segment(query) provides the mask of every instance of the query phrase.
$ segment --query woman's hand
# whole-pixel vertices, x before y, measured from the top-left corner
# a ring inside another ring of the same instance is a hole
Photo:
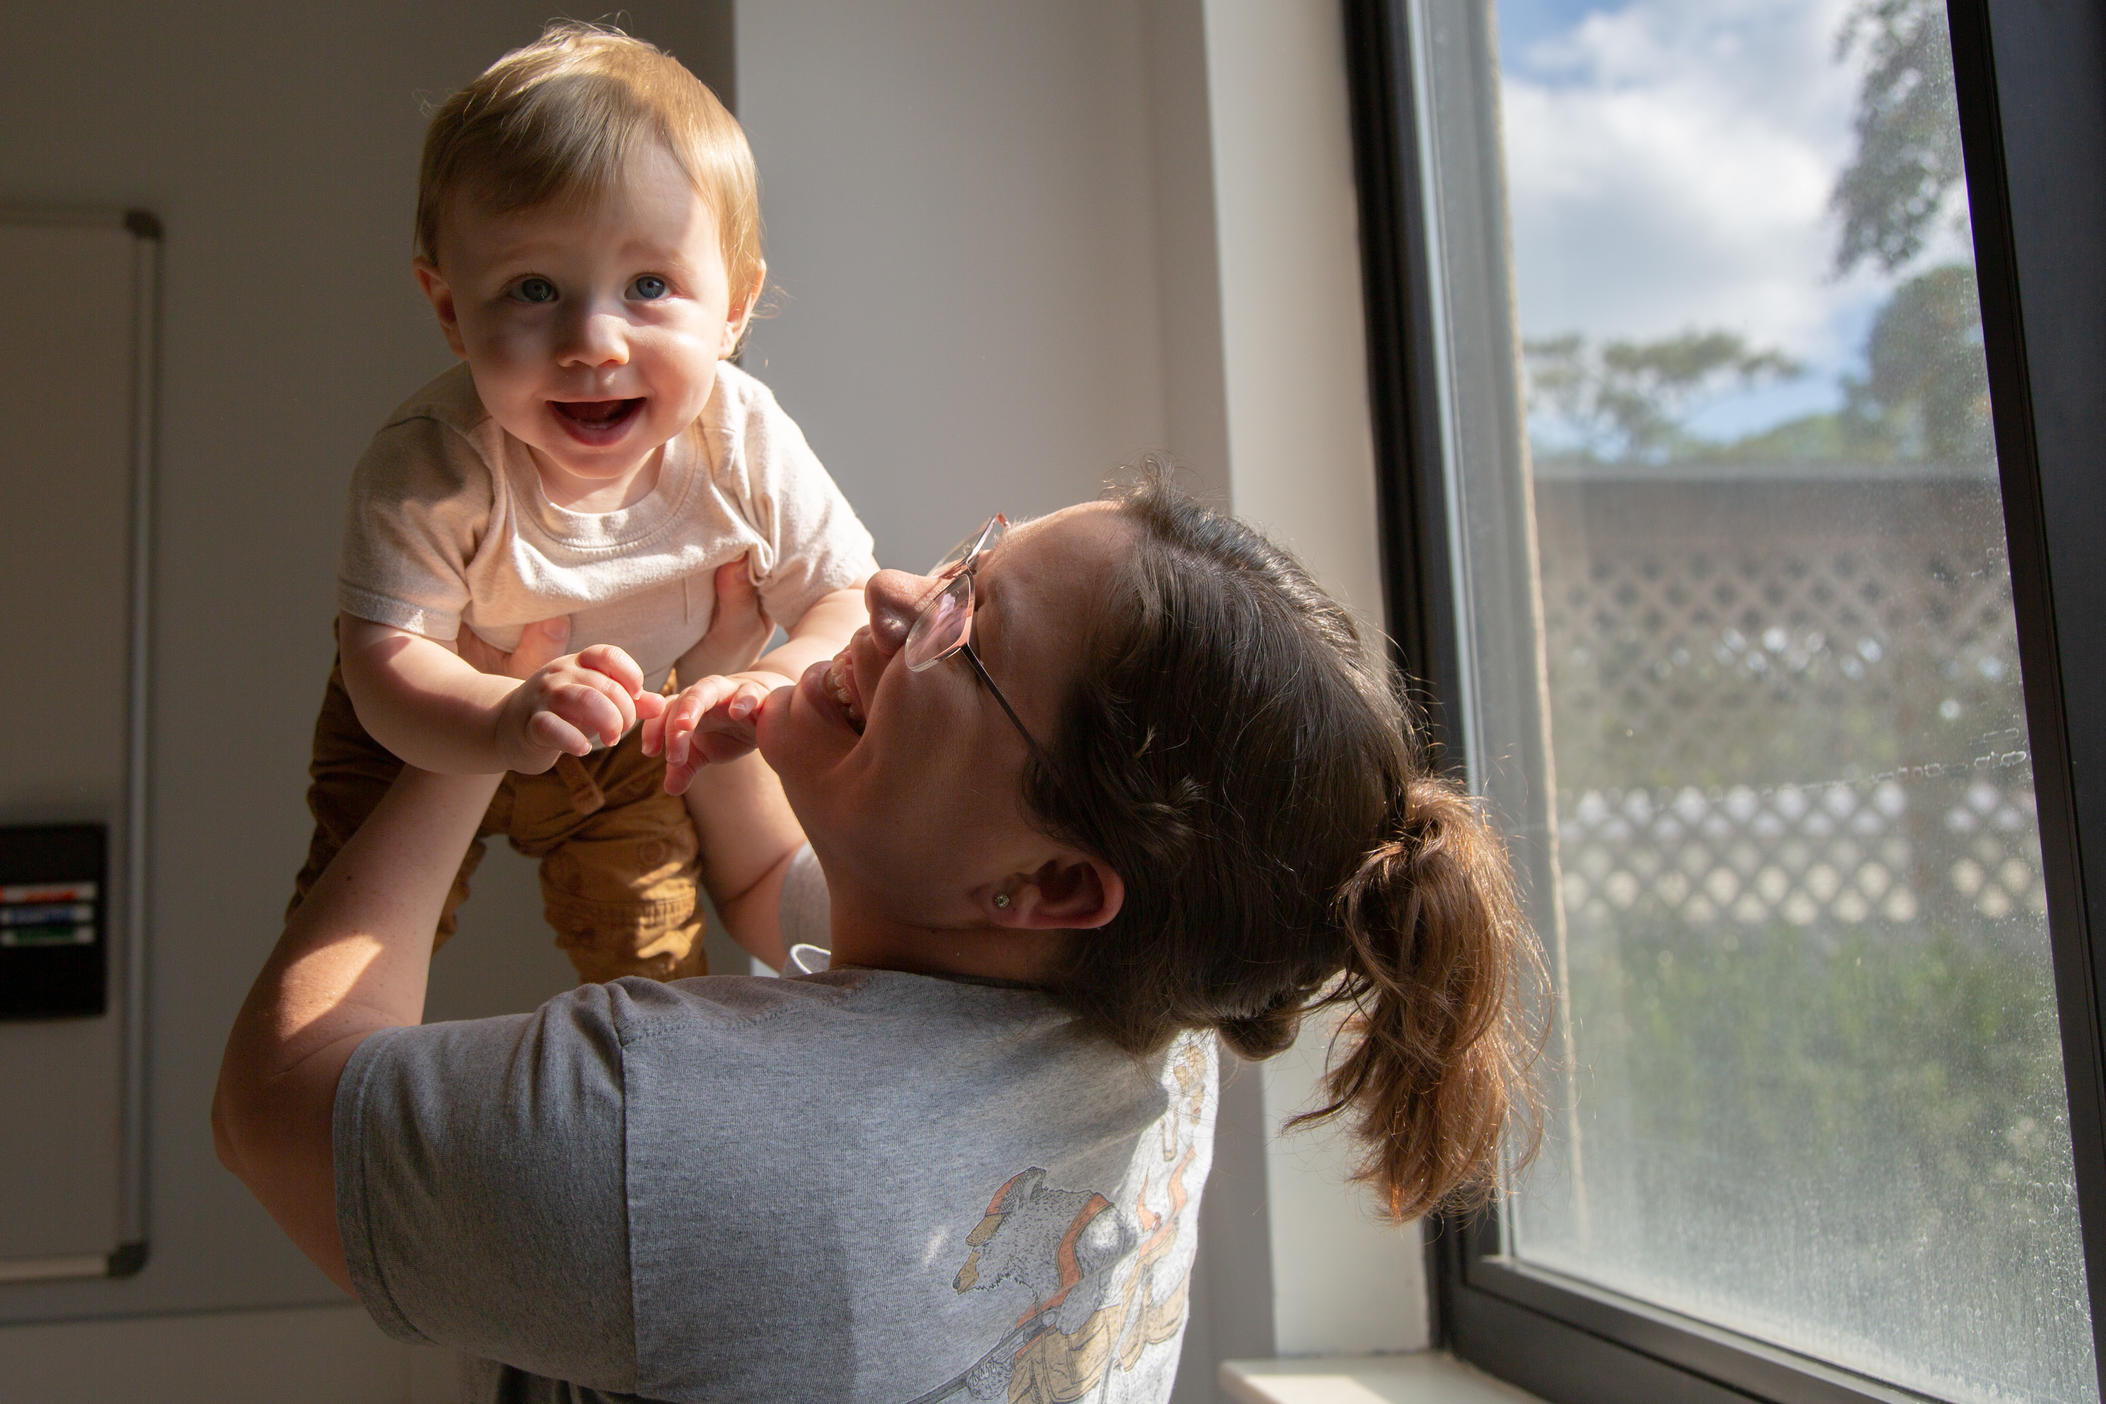
[[[762,607],[751,573],[751,556],[746,556],[719,567],[713,576],[714,606],[708,631],[681,661],[682,681],[750,670],[775,633],[775,625]]]
[[[519,645],[508,654],[487,643],[464,623],[456,637],[455,648],[460,657],[482,672],[496,676],[525,679],[566,652],[570,629],[568,617],[556,617],[523,626]]]

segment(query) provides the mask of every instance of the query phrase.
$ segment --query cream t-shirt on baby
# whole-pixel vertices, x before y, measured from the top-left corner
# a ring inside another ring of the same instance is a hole
[[[523,625],[557,616],[571,619],[570,650],[610,642],[628,651],[653,687],[705,634],[714,610],[713,572],[725,563],[747,556],[768,617],[788,627],[823,595],[858,583],[876,570],[871,537],[793,422],[763,383],[728,363],[719,363],[715,389],[697,426],[667,444],[652,494],[628,508],[597,514],[571,512],[548,501],[526,446],[503,430],[482,406],[465,363],[441,374],[403,404],[376,435],[354,473],[339,568],[338,604],[345,613],[451,644],[464,624],[500,651],[516,648]]]

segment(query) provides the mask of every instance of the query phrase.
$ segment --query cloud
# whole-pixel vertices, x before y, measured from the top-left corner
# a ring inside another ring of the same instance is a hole
[[[1863,273],[1839,282],[1832,275],[1836,228],[1827,203],[1837,175],[1850,156],[1857,73],[1836,61],[1835,39],[1852,0],[1818,0],[1785,7],[1772,0],[1636,0],[1525,36],[1506,35],[1515,51],[1502,54],[1506,173],[1522,322],[1529,336],[1576,329],[1594,336],[1653,337],[1694,326],[1729,328],[1831,371],[1856,361],[1868,308],[1881,297],[1887,281]]]

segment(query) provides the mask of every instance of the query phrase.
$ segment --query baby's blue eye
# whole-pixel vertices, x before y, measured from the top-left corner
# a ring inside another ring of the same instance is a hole
[[[555,286],[548,279],[540,277],[529,277],[521,280],[515,287],[513,294],[517,300],[528,303],[544,303],[556,301],[558,295]]]
[[[669,290],[665,280],[655,275],[640,275],[631,286],[637,297],[647,300],[655,300],[665,297]]]

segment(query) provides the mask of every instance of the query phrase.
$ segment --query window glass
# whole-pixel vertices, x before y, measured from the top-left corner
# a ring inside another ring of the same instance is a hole
[[[1423,0],[1413,33],[1443,345],[1451,508],[1469,683],[1463,709],[1475,776],[1510,823],[1563,997],[1546,1149],[1504,1217],[1512,1258],[1934,1396],[1957,1400],[2097,1401],[2026,732],[1946,25],[1937,0],[1500,0],[1492,22],[1473,4]]]

